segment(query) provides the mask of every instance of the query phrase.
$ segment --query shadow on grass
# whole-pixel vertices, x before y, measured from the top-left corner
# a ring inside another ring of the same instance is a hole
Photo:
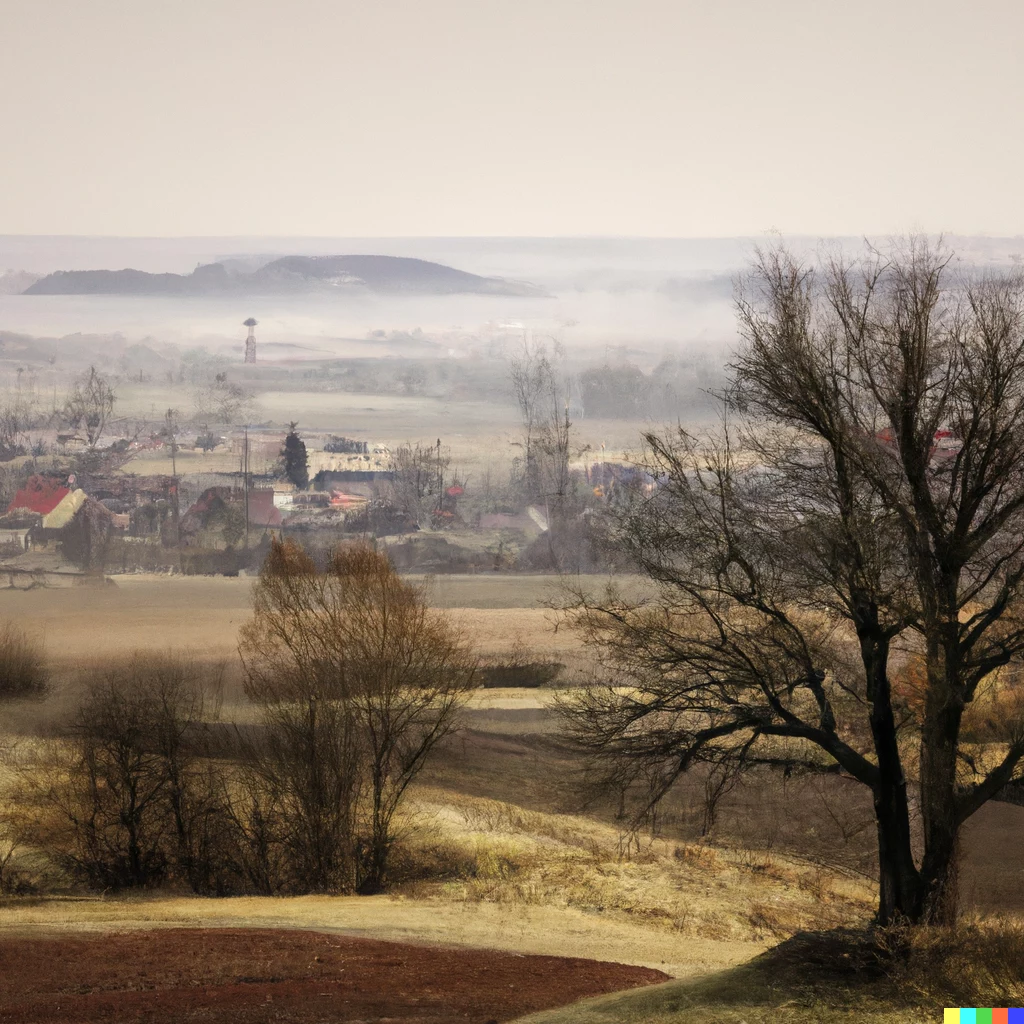
[[[644,989],[587,1000],[571,1006],[523,1018],[518,1024],[739,1024],[803,1024],[846,1021],[900,1022],[941,1021],[943,1006],[1017,1006],[1024,997],[1024,927],[1018,922],[971,923],[952,928],[865,931],[847,930],[799,934],[741,966],[696,979],[675,981]]]

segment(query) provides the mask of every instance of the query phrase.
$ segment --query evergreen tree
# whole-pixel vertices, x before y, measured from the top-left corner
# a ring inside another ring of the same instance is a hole
[[[305,444],[298,435],[296,422],[291,421],[281,454],[283,461],[283,468],[284,476],[299,489],[304,489],[309,485],[308,464],[308,458]]]

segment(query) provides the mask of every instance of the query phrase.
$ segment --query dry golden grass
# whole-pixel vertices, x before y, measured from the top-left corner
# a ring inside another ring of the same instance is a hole
[[[846,880],[813,878],[813,870],[795,863],[778,863],[769,874],[749,867],[740,852],[654,841],[634,846],[623,841],[615,829],[587,818],[530,811],[513,804],[421,786],[414,795],[407,822],[411,827],[399,865],[426,861],[430,870],[447,873],[447,880],[402,882],[387,897],[199,898],[168,895],[126,896],[98,898],[50,897],[3,900],[0,929],[21,933],[35,929],[108,930],[179,926],[235,926],[312,928],[395,939],[577,956],[654,966],[680,978],[744,961],[795,928],[854,921],[865,915],[864,894]],[[750,911],[755,894],[768,910]]]
[[[420,846],[447,849],[455,862],[469,866],[460,877],[440,883],[420,883],[413,891],[440,895],[446,900],[482,903],[507,903],[581,910],[609,921],[644,922],[646,927],[694,940],[764,944],[803,930],[863,923],[872,911],[872,887],[863,880],[790,859],[768,858],[751,851],[623,835],[617,828],[585,816],[531,811],[511,802],[472,797],[448,790],[420,787],[411,808],[420,827],[416,841]]]
[[[673,934],[654,932],[640,924],[606,921],[580,911],[525,905],[471,903],[399,896],[341,897],[326,896],[205,898],[163,895],[134,897],[62,897],[0,900],[0,932],[26,934],[38,929],[113,931],[168,927],[255,927],[303,928],[395,940],[581,957],[650,966],[678,976],[695,974],[725,964],[742,962],[760,950],[760,945],[742,942],[713,944],[696,949]]]
[[[577,1004],[520,1018],[519,1024],[736,1024],[824,1024],[865,1020],[882,1024],[942,1019],[943,1006],[1018,1005],[1024,996],[1024,927],[1014,922],[968,922],[953,929],[922,929],[910,936],[891,932],[873,935],[860,931],[805,934],[783,943],[746,964],[694,980],[672,982],[646,989],[585,1000]]]

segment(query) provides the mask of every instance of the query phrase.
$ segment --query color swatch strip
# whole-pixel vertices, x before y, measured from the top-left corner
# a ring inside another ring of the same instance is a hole
[[[961,1008],[944,1008],[944,1024],[1024,1024],[1024,1008]]]

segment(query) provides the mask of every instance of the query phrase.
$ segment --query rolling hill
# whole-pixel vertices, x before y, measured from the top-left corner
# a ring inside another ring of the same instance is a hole
[[[58,271],[32,283],[22,294],[31,295],[111,294],[122,295],[195,295],[242,294],[253,295],[302,292],[307,291],[349,293],[367,292],[389,294],[479,294],[540,297],[547,293],[532,284],[476,275],[445,265],[414,258],[379,255],[337,255],[311,256],[293,255],[275,259],[251,271],[239,270],[220,262],[199,266],[191,274],[151,273],[134,269]]]

